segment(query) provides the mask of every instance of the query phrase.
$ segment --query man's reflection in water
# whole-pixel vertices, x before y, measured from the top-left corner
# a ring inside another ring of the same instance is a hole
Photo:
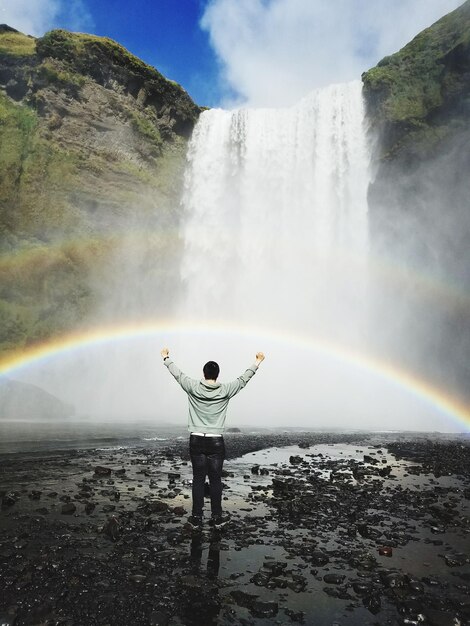
[[[221,606],[217,579],[220,565],[220,533],[213,531],[209,538],[209,546],[205,568],[202,562],[204,553],[207,549],[207,543],[204,547],[205,537],[200,533],[194,534],[191,539],[190,550],[190,564],[191,580],[182,597],[181,616],[186,626],[214,626],[218,623],[218,619]]]
[[[220,566],[220,534],[214,531],[211,533],[207,561],[207,577],[213,580],[217,578]],[[199,533],[192,537],[190,555],[193,573],[201,573],[201,566],[203,551],[203,535]]]

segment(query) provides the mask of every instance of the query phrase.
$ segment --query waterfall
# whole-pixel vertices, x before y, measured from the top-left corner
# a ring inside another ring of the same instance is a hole
[[[363,349],[367,316],[368,236],[367,219],[368,151],[365,137],[363,102],[359,82],[317,90],[290,109],[212,110],[202,113],[188,147],[180,238],[184,245],[180,266],[172,271],[168,291],[155,289],[150,275],[141,269],[144,251],[131,248],[124,258],[130,258],[126,285],[133,283],[127,295],[117,283],[111,286],[123,299],[113,298],[117,310],[131,300],[128,311],[137,321],[149,310],[164,309],[181,330],[111,345],[97,345],[83,354],[72,352],[47,369],[36,370],[28,378],[77,407],[78,414],[139,418],[157,415],[160,420],[180,421],[186,410],[185,399],[159,363],[159,350],[167,344],[175,361],[188,374],[197,378],[205,361],[213,359],[221,364],[221,381],[235,378],[249,365],[258,349],[267,353],[262,373],[233,404],[231,419],[233,424],[252,422],[275,424],[337,424],[353,418],[363,425],[368,405],[375,420],[376,408],[367,395],[368,382],[354,368],[338,363],[329,355],[311,348],[318,340],[347,349]],[[214,333],[199,331],[205,324],[216,329]],[[312,375],[315,381],[315,395],[310,397]],[[288,381],[289,393],[283,388],[283,381]],[[179,307],[178,320],[171,311]],[[253,398],[260,410],[254,413]]]
[[[253,383],[230,403],[230,426],[292,426],[356,428],[409,428],[411,423],[430,430],[445,430],[449,420],[441,410],[419,400],[425,385],[413,384],[413,378],[387,365],[387,352],[380,355],[381,338],[413,350],[390,325],[395,318],[400,329],[398,300],[406,305],[402,280],[381,259],[371,260],[368,238],[367,191],[369,180],[369,154],[360,82],[316,90],[292,108],[203,112],[189,144],[179,242],[184,244],[182,259],[172,264],[173,239],[152,231],[152,223],[141,225],[149,232],[158,263],[151,265],[151,249],[131,245],[124,258],[130,258],[123,294],[120,272],[106,290],[120,289],[112,302],[119,313],[126,306],[136,325],[136,335],[111,343],[96,341],[85,350],[73,350],[24,374],[23,381],[38,384],[77,408],[77,414],[136,420],[150,417],[158,422],[184,423],[187,410],[185,394],[170,379],[159,357],[161,347],[168,346],[176,363],[191,377],[201,376],[203,363],[214,358],[221,366],[221,381],[232,380],[251,364],[256,351],[263,350],[267,355]],[[139,322],[151,311],[158,329],[163,311],[168,317],[159,329],[140,333]],[[153,270],[165,270],[170,267],[168,280],[157,289]],[[384,314],[378,317],[376,304],[370,302],[378,299]],[[413,393],[403,393],[403,386],[416,387]],[[392,297],[380,298],[390,288]]]
[[[185,184],[182,236],[185,245],[180,275],[186,289],[181,314],[185,320],[268,326],[286,331],[292,328],[350,339],[357,334],[363,310],[368,239],[367,232],[368,151],[364,126],[364,109],[360,81],[315,90],[295,106],[284,109],[209,110],[202,114],[190,142]]]

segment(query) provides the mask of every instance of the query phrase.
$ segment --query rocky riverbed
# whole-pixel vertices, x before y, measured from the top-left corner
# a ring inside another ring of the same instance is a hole
[[[212,531],[206,523],[202,533],[192,531],[185,523],[190,511],[191,470],[185,441],[175,440],[156,446],[1,455],[0,574],[0,625],[167,625],[254,624],[428,624],[442,626],[470,623],[470,444],[465,438],[443,440],[412,436],[314,433],[242,434],[226,435],[228,458],[224,467],[224,504],[232,519],[223,532]]]

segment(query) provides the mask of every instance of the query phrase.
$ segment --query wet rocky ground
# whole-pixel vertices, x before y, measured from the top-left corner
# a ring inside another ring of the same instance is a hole
[[[232,519],[221,533],[205,525],[202,533],[192,531],[185,523],[190,511],[190,467],[185,440],[144,447],[4,455],[0,457],[1,492],[0,537],[0,625],[104,625],[317,624],[426,624],[444,626],[470,623],[470,446],[468,438],[441,440],[390,435],[354,435],[315,433],[281,433],[273,434],[228,435],[224,482],[224,504]]]

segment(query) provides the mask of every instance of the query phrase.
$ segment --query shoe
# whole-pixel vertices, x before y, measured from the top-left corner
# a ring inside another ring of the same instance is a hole
[[[191,515],[188,519],[187,523],[188,523],[190,527],[196,530],[202,530],[203,520],[202,522],[202,517],[198,516]]]
[[[210,520],[209,521],[209,525],[218,530],[223,528],[225,526],[230,522],[230,517],[227,515],[215,515],[217,516],[212,516]]]

